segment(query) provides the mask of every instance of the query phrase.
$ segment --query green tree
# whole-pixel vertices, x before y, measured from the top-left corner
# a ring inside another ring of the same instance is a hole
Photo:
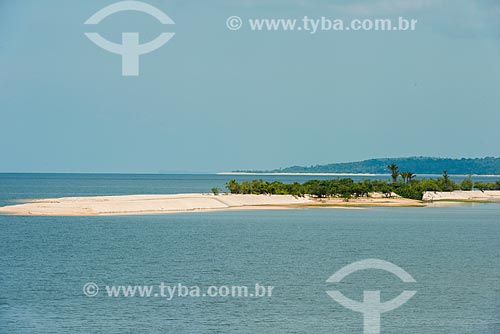
[[[226,184],[226,188],[231,192],[229,193],[236,194],[241,194],[241,186],[236,180],[232,179]]]
[[[400,173],[400,174],[402,177],[405,184],[406,184],[413,179],[416,175],[414,173],[407,171],[405,172]]]
[[[474,187],[475,188],[483,192],[487,189],[487,184],[482,182],[475,182]]]
[[[470,178],[466,178],[460,182],[460,189],[464,191],[468,191],[472,190],[473,186],[473,183],[471,179]]]
[[[447,170],[444,170],[443,172],[442,179],[441,177],[438,181],[438,183],[440,187],[440,191],[449,192],[453,191],[454,190],[459,189],[459,185],[456,184],[449,176]]]
[[[440,187],[437,181],[433,179],[422,179],[417,185],[421,192],[429,191],[440,191]]]
[[[447,183],[450,181],[450,178],[449,178],[447,170],[444,170],[443,173],[442,177],[443,177],[444,182]]]
[[[392,164],[386,167],[391,171],[391,176],[394,184],[395,182],[396,184],[399,174],[400,176],[399,168],[396,164]]]

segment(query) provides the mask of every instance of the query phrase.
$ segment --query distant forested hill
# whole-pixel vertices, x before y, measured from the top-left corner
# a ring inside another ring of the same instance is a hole
[[[299,166],[295,166],[274,170],[270,172],[284,172],[323,173],[362,173],[385,174],[391,173],[387,170],[387,165],[394,164],[398,165],[400,171],[410,171],[417,174],[441,174],[443,170],[447,170],[449,174],[472,174],[489,175],[491,174],[500,175],[500,158],[486,157],[487,158],[461,159],[438,158],[424,157],[410,157],[408,158],[392,158],[372,159],[358,162],[338,163],[305,167]]]

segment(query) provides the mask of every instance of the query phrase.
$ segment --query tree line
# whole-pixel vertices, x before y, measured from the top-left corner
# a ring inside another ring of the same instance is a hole
[[[446,170],[439,179],[416,179],[416,175],[409,171],[400,172],[397,165],[393,164],[387,167],[391,172],[392,181],[366,179],[356,182],[350,178],[341,178],[326,180],[312,180],[302,183],[283,183],[278,181],[268,182],[262,180],[244,181],[240,183],[233,179],[226,184],[226,188],[233,194],[275,194],[301,196],[308,195],[319,198],[336,197],[340,197],[347,200],[351,198],[368,197],[370,193],[382,193],[388,198],[395,194],[405,198],[416,199],[421,200],[424,192],[429,191],[449,192],[456,190],[470,190],[477,189],[482,191],[487,190],[500,190],[500,181],[486,183],[482,182],[473,182],[471,177],[466,178],[458,183],[451,179]],[[217,193],[213,190],[218,188],[212,188],[215,195]]]

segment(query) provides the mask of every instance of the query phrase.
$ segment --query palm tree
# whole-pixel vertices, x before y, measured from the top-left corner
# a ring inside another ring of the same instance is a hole
[[[405,172],[403,172],[399,175],[401,175],[405,184],[406,184],[414,178],[415,178],[416,175],[414,173],[407,171]]]
[[[408,173],[409,172],[401,172],[400,174],[402,178],[404,183],[407,183]]]
[[[391,171],[391,175],[393,180],[393,183],[397,182],[397,179],[400,174],[398,165],[392,164],[386,167]]]

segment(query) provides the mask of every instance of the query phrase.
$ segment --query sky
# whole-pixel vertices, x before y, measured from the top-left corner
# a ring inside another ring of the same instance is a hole
[[[165,26],[149,15],[137,12],[118,12],[93,27],[83,23],[100,9],[117,1],[99,0],[0,0],[0,172],[74,172],[99,173],[213,172],[246,169],[269,169],[289,166],[354,161],[372,158],[413,156],[466,157],[500,156],[500,4],[493,0],[352,0],[329,1],[281,0],[236,1],[145,0],[168,15],[176,24]],[[419,20],[416,32],[356,31],[320,31],[314,34],[304,31],[251,31],[246,20],[257,18],[283,18],[300,19],[306,15],[312,18],[415,18]],[[141,44],[153,39],[163,32],[174,32],[175,36],[162,47],[140,57],[140,76],[121,76],[121,56],[107,52],[91,42],[83,33],[94,31],[113,42],[120,43],[122,32],[139,32]],[[226,28],[226,19],[233,14],[242,18],[243,27],[235,32]]]

